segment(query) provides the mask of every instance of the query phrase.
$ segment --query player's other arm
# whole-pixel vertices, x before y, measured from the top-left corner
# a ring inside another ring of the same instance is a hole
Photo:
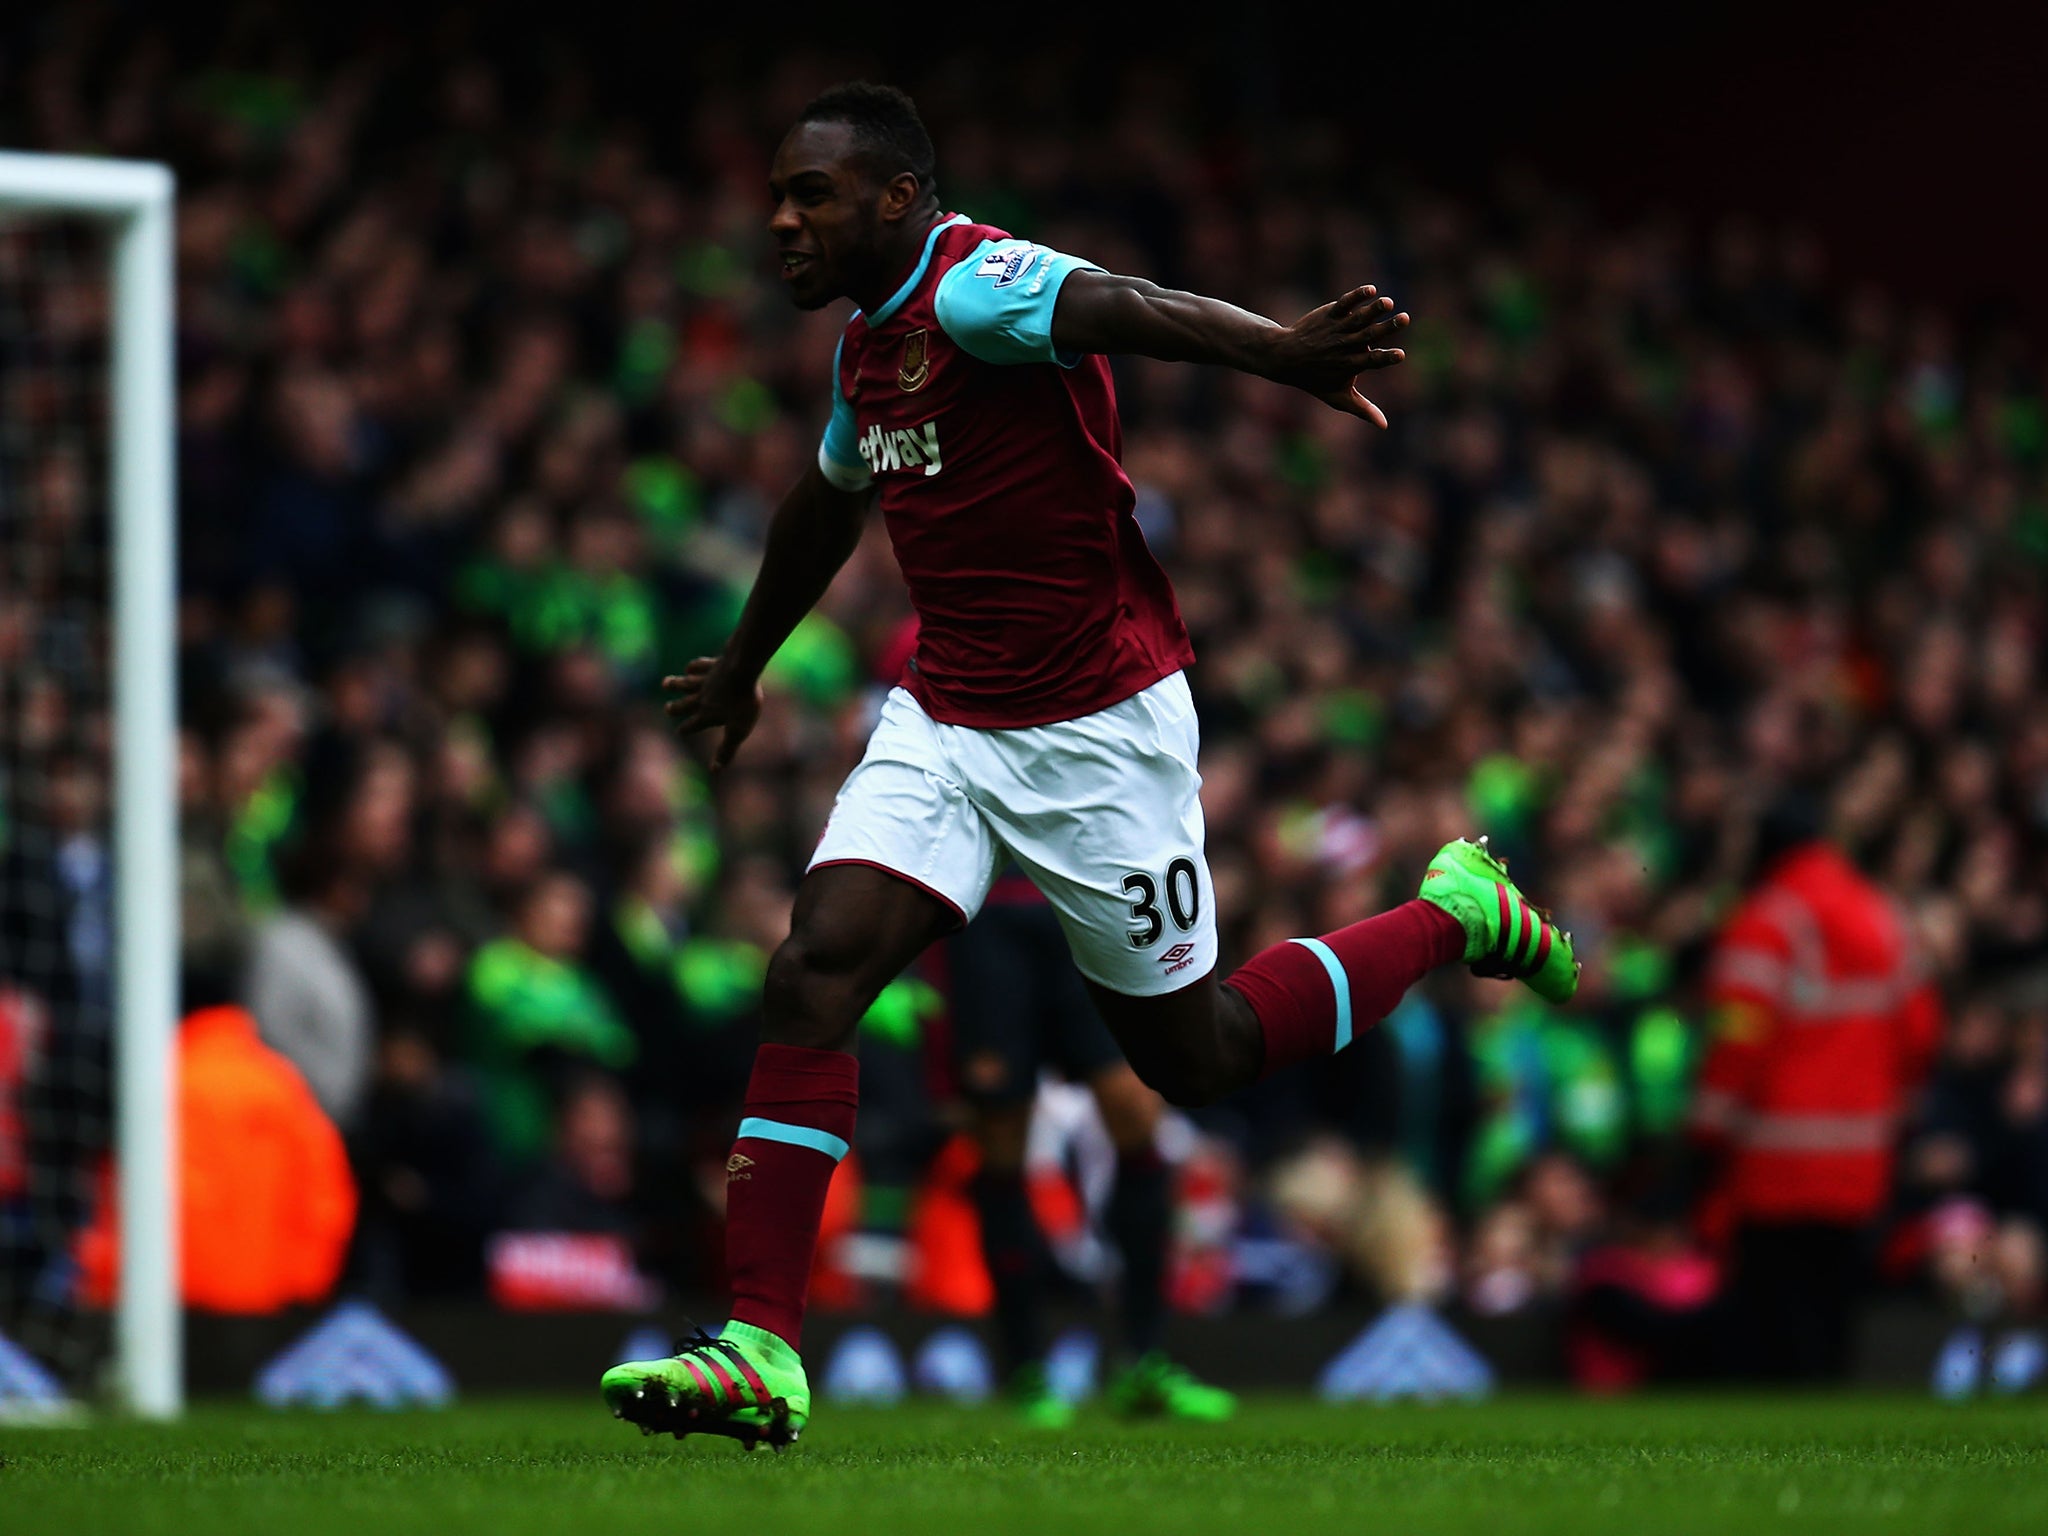
[[[1222,365],[1302,389],[1333,407],[1386,427],[1386,416],[1358,390],[1356,380],[1361,373],[1400,364],[1405,353],[1388,345],[1410,321],[1371,286],[1357,288],[1286,325],[1203,295],[1163,288],[1144,279],[1087,269],[1071,272],[1061,286],[1051,325],[1052,342],[1063,353],[1133,354],[1164,360]]]
[[[761,700],[759,677],[799,621],[814,607],[858,543],[870,495],[866,489],[850,490],[836,486],[815,463],[783,499],[770,524],[762,563],[735,630],[720,655],[692,660],[682,674],[663,678],[663,689],[673,695],[664,706],[679,734],[724,727],[710,764],[715,771],[729,762],[758,719]]]

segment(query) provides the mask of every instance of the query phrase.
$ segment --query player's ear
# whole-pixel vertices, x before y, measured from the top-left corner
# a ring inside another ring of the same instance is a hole
[[[918,176],[911,172],[904,171],[891,178],[883,190],[881,214],[885,222],[895,222],[909,215],[922,202],[923,186]]]

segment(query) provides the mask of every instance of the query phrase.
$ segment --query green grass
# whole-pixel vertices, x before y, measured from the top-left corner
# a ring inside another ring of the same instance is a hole
[[[283,1414],[211,1406],[175,1426],[102,1425],[83,1429],[0,1429],[0,1532],[39,1533],[263,1532],[267,1536],[488,1532],[493,1536],[596,1531],[744,1533],[927,1532],[982,1536],[1003,1532],[1385,1533],[1389,1536],[1526,1533],[1795,1531],[2048,1532],[2048,1400],[1948,1407],[1912,1399],[1818,1398],[1767,1400],[1706,1398],[1608,1402],[1523,1398],[1479,1406],[1321,1409],[1299,1401],[1256,1402],[1235,1424],[1216,1431],[1086,1418],[1075,1432],[1044,1437],[1017,1430],[999,1410],[822,1410],[801,1445],[780,1458],[720,1441],[645,1439],[603,1415],[594,1402],[479,1402],[436,1414]]]

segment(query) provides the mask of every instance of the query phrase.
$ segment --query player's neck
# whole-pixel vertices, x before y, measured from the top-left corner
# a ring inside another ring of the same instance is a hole
[[[893,298],[917,266],[932,228],[941,220],[943,214],[935,202],[929,209],[904,219],[893,239],[878,254],[875,277],[849,294],[863,313],[872,315]]]

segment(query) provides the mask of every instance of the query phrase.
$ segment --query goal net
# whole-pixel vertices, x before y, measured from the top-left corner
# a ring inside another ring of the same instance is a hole
[[[108,548],[106,231],[91,220],[0,213],[0,1096],[0,1330],[71,1383],[85,1384],[104,1335],[77,1306],[73,1246],[91,1211],[95,1175],[112,1148],[112,936],[110,611]]]
[[[169,1110],[176,930],[171,548],[169,178],[159,167],[0,153],[0,1342],[0,1401],[103,1394],[142,1413],[174,1413],[179,1401]],[[112,1309],[93,1306],[81,1281],[80,1237],[110,1202],[119,1210],[119,1275]]]

